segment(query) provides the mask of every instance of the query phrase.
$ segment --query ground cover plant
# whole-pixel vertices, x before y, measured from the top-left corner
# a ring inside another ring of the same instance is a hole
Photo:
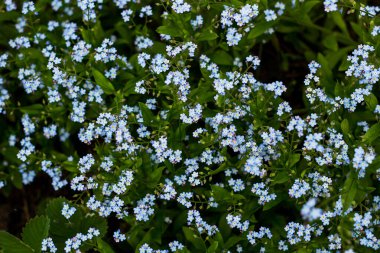
[[[34,1],[2,0],[0,4],[0,155],[0,251],[7,253],[58,252],[150,252],[318,252],[378,252],[380,248],[380,120],[379,89],[380,66],[380,3],[376,1],[330,0],[224,0],[38,0]]]

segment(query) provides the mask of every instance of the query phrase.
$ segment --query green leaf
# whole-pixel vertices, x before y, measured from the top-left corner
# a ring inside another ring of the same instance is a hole
[[[341,13],[337,11],[333,11],[335,12],[330,12],[329,14],[333,19],[336,25],[346,34],[348,34],[348,32],[346,24],[343,18]]]
[[[373,112],[375,109],[378,103],[378,101],[376,97],[372,92],[371,94],[370,94],[364,98],[367,105],[369,109],[369,110]]]
[[[73,161],[65,161],[62,163],[62,167],[66,170],[72,172],[79,172],[79,170],[77,164]]]
[[[20,111],[24,113],[26,113],[30,115],[37,115],[41,114],[41,113],[44,108],[45,107],[41,104],[35,104],[33,105],[21,107],[19,107]]]
[[[323,74],[324,74],[330,77],[332,76],[332,71],[330,67],[329,62],[327,60],[322,54],[318,53],[317,57],[318,61],[321,65],[321,70],[322,68]]]
[[[169,35],[174,37],[178,37],[182,35],[182,34],[181,30],[173,26],[161,26],[157,28],[156,31],[161,34]]]
[[[347,56],[348,52],[352,51],[353,48],[351,47],[346,47],[344,48],[339,48],[339,50],[334,51],[330,51],[326,56],[327,61],[329,62],[329,65],[333,70],[337,64],[345,60],[347,60]]]
[[[376,190],[376,189],[377,188],[368,186],[364,187],[362,185],[362,181],[361,184],[358,185],[358,189],[357,193],[355,197],[355,201],[358,205],[359,204],[365,200],[365,199],[369,197],[368,195],[372,192]],[[364,184],[365,186],[365,183]]]
[[[370,144],[380,136],[380,123],[376,123],[378,124],[375,124],[370,128],[369,129],[363,137],[363,141],[369,144]]]
[[[322,43],[325,47],[334,51],[337,51],[338,49],[338,44],[336,38],[334,34],[331,34],[327,36],[323,39]]]
[[[282,171],[278,173],[273,179],[273,183],[270,185],[282,184],[286,182],[290,179],[289,173],[286,171]]]
[[[338,69],[340,71],[344,71],[348,69],[351,64],[350,60],[349,62],[345,57],[342,61],[342,62]]]
[[[137,247],[135,248],[140,248],[144,243],[148,243],[149,244],[155,242],[159,244],[161,243],[161,241],[162,229],[158,227],[151,227],[145,234],[142,238],[140,241]]]
[[[359,37],[360,38],[363,40],[365,35],[365,29],[364,29],[358,24],[354,22],[350,22],[350,24],[353,30]]]
[[[141,111],[144,122],[146,125],[151,126],[155,125],[156,122],[157,124],[155,117],[151,111],[147,106],[147,105],[141,102],[139,102],[139,107]]]
[[[4,231],[0,231],[0,247],[3,251],[5,253],[32,253],[34,252],[32,248],[30,246],[26,244],[16,237]]]
[[[248,34],[247,38],[248,40],[252,40],[262,35],[263,34],[277,22],[272,21],[270,22],[264,21],[266,22],[261,22],[256,25]]]
[[[52,238],[58,249],[58,252],[61,252],[65,246],[65,241],[69,238],[73,237],[78,233],[87,233],[88,229],[91,227],[99,229],[100,233],[99,237],[104,236],[107,231],[107,223],[105,219],[96,214],[89,214],[85,215],[83,210],[76,205],[71,203],[70,205],[76,208],[75,212],[68,220],[62,215],[61,211],[64,203],[70,202],[64,198],[60,197],[52,200],[47,204],[46,209],[46,214],[50,219],[50,229],[49,234]]]
[[[311,253],[312,251],[312,249],[306,246],[304,246],[304,247],[297,250],[296,253]]]
[[[123,94],[126,98],[127,97],[132,94],[136,94],[135,90],[135,86],[136,82],[140,81],[139,80],[135,78],[136,79],[132,79],[128,81],[125,85],[123,89]]]
[[[344,184],[343,189],[342,199],[343,205],[343,211],[345,211],[352,205],[352,201],[354,200],[357,190],[358,187],[357,180],[355,177],[354,173],[351,172],[348,176]]]
[[[105,218],[101,217],[97,214],[91,214],[91,216],[87,215],[81,219],[81,221],[77,223],[80,223],[80,231],[83,232],[87,232],[90,227],[98,229],[100,233],[99,236],[99,237],[103,237],[107,232],[108,227],[107,222]]]
[[[216,185],[213,185],[211,186],[213,195],[216,201],[222,201],[226,200],[231,199],[231,194],[225,189],[221,187]]]
[[[18,189],[22,189],[23,188],[22,177],[20,172],[14,169],[10,171],[10,177],[12,181],[12,182]]]
[[[197,249],[203,251],[201,252],[206,252],[207,249],[205,244],[203,240],[196,235],[193,230],[187,227],[182,227],[183,232],[187,241],[191,242],[193,246]]]
[[[215,240],[218,242],[218,246],[219,248],[223,248],[224,250],[224,243],[222,234],[219,232],[217,232],[213,238]]]
[[[265,211],[269,210],[274,207],[278,205],[278,204],[284,199],[279,196],[277,196],[276,199],[273,200],[265,204],[263,208],[263,211]]]
[[[67,225],[68,221],[66,219],[62,214],[61,211],[63,207],[63,204],[68,202],[66,199],[61,197],[61,198],[52,199],[47,205],[46,208],[46,214],[50,219],[51,223],[50,224],[50,234],[56,234],[60,236],[65,236],[70,230]]]
[[[155,188],[160,180],[162,175],[162,172],[165,167],[163,166],[160,167],[152,169],[154,170],[150,173],[149,172],[147,183],[146,181],[147,186],[151,188]]]
[[[50,225],[50,219],[46,216],[37,216],[30,220],[25,226],[22,232],[22,237],[23,241],[31,246],[35,251],[36,252],[41,252],[41,246],[42,240],[48,237]]]
[[[20,161],[17,157],[18,149],[15,147],[4,147],[2,151],[1,150],[3,157],[4,155],[5,160],[9,161],[16,164],[20,163]]]
[[[106,36],[101,24],[99,20],[92,29],[92,35],[93,35],[95,39],[98,44],[102,42],[105,37]]]
[[[97,243],[99,252],[102,253],[114,253],[114,252],[110,245],[106,242],[100,238],[97,238]]]
[[[238,243],[239,242],[243,240],[241,236],[231,236],[231,238],[230,236],[224,246],[224,249],[228,249],[232,247]]]
[[[300,159],[301,155],[299,154],[293,154],[291,155],[290,156],[288,160],[287,163],[288,168],[292,168]]]
[[[216,252],[216,251],[218,247],[218,241],[214,241],[207,250],[207,253],[212,253]]]
[[[217,50],[211,57],[212,61],[217,64],[222,65],[232,65],[233,61],[233,60],[232,56],[228,53],[222,50]]]
[[[4,21],[17,20],[17,19],[21,14],[21,13],[13,11],[8,12],[2,11],[0,17],[0,21]]]
[[[92,72],[95,79],[96,84],[99,85],[106,94],[112,94],[115,90],[111,82],[99,71],[95,69],[92,69]]]
[[[201,104],[206,103],[212,101],[216,93],[214,90],[212,90],[208,82],[200,82],[197,88],[191,90],[189,97],[196,100],[197,102]]]
[[[210,30],[206,30],[201,33],[200,34],[198,38],[197,37],[197,41],[205,41],[214,40],[219,37],[218,36],[214,31]]]
[[[85,28],[80,28],[80,30],[83,40],[87,43],[91,44],[92,42],[92,36],[93,38],[91,31],[87,30],[83,29]]]
[[[335,83],[333,79],[333,75],[329,61],[321,54],[319,52],[317,56],[318,61],[321,65],[322,74],[321,79],[321,83],[325,88],[327,94],[332,95],[334,94],[335,88]]]
[[[301,8],[303,13],[307,13],[311,11],[314,6],[320,3],[320,1],[316,0],[313,0],[305,2],[302,6],[302,8]]]
[[[341,128],[343,133],[347,135],[350,133],[350,128],[349,123],[347,119],[344,119],[341,123]]]
[[[183,140],[185,140],[186,136],[186,126],[185,124],[181,124],[177,127],[174,127],[174,125],[172,130],[171,128],[171,132],[168,139],[168,145],[173,149],[181,149],[181,148],[183,144]]]

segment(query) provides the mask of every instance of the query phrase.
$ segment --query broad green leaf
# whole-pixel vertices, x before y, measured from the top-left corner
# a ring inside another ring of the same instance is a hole
[[[350,114],[350,120],[354,121],[375,121],[376,119],[376,118],[373,112],[365,111],[356,111],[351,113]]]
[[[339,50],[334,51],[330,51],[326,56],[327,61],[329,62],[329,65],[333,70],[337,64],[347,59],[347,54],[350,52],[355,48],[351,47],[346,47],[344,48],[339,48]]]
[[[19,110],[24,113],[26,113],[30,115],[37,115],[41,114],[42,110],[43,112],[44,106],[41,104],[32,104],[34,105],[19,107]]]
[[[309,247],[305,246],[302,246],[304,247],[299,249],[295,252],[298,253],[311,253],[312,251],[313,250]]]
[[[99,20],[92,29],[92,33],[95,39],[98,44],[102,42],[105,37],[106,36],[101,24]]]
[[[363,40],[365,35],[365,29],[364,29],[358,24],[354,22],[350,22],[350,24],[353,30],[359,37],[360,38]]]
[[[34,252],[32,248],[30,246],[26,244],[16,237],[4,231],[0,231],[0,247],[3,251],[5,253],[32,253]]]
[[[228,53],[222,50],[217,50],[211,57],[212,61],[216,63],[216,64],[223,65],[232,65],[233,61],[233,60],[232,56]]]
[[[149,173],[147,182],[147,186],[152,188],[156,187],[161,178],[163,169],[166,167],[162,166],[157,168],[156,168],[150,173]]]
[[[169,35],[174,37],[178,37],[182,35],[182,34],[181,30],[173,26],[161,26],[159,27],[158,27],[156,31],[161,34]]]
[[[0,17],[0,22],[2,21],[15,20],[19,17],[21,13],[13,11],[10,12],[2,11]]]
[[[376,97],[373,93],[372,93],[367,96],[365,96],[365,101],[369,109],[369,110],[373,112],[375,109],[378,103],[378,101]]]
[[[301,155],[299,154],[293,154],[291,155],[290,156],[288,160],[287,163],[288,168],[292,168],[300,159]]]
[[[181,123],[180,124],[179,126],[173,126],[173,129],[171,129],[171,132],[168,139],[168,145],[173,149],[181,149],[182,145],[183,145],[183,141],[186,137],[186,125]]]
[[[123,89],[123,95],[126,97],[132,94],[136,94],[135,89],[136,85],[135,84],[140,80],[136,79],[132,79],[128,81],[127,81]]]
[[[99,85],[106,94],[112,94],[115,90],[111,82],[99,71],[95,69],[92,69],[92,71],[96,84]]]
[[[14,186],[18,188],[18,189],[22,189],[23,188],[22,177],[20,172],[14,169],[10,171],[10,177]]]
[[[360,186],[363,184],[359,184],[357,193],[355,197],[355,201],[358,205],[359,204],[365,200],[371,192],[375,191],[377,189],[374,187],[369,186],[363,187]]]
[[[21,161],[17,158],[18,148],[14,147],[4,147],[3,151],[2,149],[2,154],[5,158],[6,160],[16,164],[21,163]]]
[[[156,119],[152,112],[151,111],[147,106],[147,105],[141,102],[139,102],[139,107],[141,111],[144,122],[144,124],[148,125],[149,126],[155,125],[156,121]]]
[[[196,100],[197,102],[201,104],[206,103],[212,101],[216,93],[213,89],[212,91],[210,87],[206,82],[202,83],[200,82],[199,86],[191,91],[189,97]]]
[[[350,133],[350,128],[349,123],[347,119],[344,119],[341,123],[341,128],[343,133],[347,135]]]
[[[154,242],[160,244],[161,242],[162,229],[157,227],[151,227],[145,234],[142,238],[142,240],[140,236],[140,241],[137,247],[135,248],[139,248],[145,243],[146,243],[150,244]]]
[[[333,75],[330,64],[328,61],[322,54],[318,53],[317,57],[318,61],[321,65],[322,74],[321,79],[321,83],[325,88],[327,94],[332,95],[334,94],[335,88],[335,82],[333,79]]]
[[[231,236],[231,238],[230,236],[224,246],[224,249],[228,249],[234,246],[239,242],[243,240],[244,239],[240,236]]]
[[[354,173],[351,172],[348,176],[345,182],[343,187],[342,194],[343,210],[345,211],[351,206],[356,194],[358,186],[357,185],[357,179],[355,178]]]
[[[75,172],[75,173],[79,172],[79,171],[78,167],[76,163],[72,161],[65,161],[62,163],[62,167],[66,170],[71,172]]]
[[[317,59],[318,57],[318,61],[321,65],[321,68],[323,72],[323,74],[327,75],[329,77],[333,76],[332,75],[332,70],[331,70],[329,62],[327,60],[322,54],[318,53]]]
[[[197,249],[203,251],[201,252],[206,252],[207,249],[205,244],[203,240],[196,235],[193,230],[187,227],[182,227],[183,232],[187,241],[191,242],[193,246]]]
[[[218,242],[218,246],[219,248],[223,248],[224,250],[224,242],[222,234],[218,231],[213,238],[214,240]]]
[[[340,71],[346,71],[349,67],[351,64],[351,62],[346,59],[343,59],[341,64],[338,69]]]
[[[282,184],[286,182],[290,179],[289,173],[286,171],[280,171],[273,179],[273,183],[270,185]]]
[[[84,216],[81,220],[80,223],[80,231],[85,232],[87,232],[89,228],[94,228],[98,229],[100,233],[99,237],[103,237],[107,232],[108,227],[107,222],[105,218],[101,217],[97,214],[91,214],[91,216],[89,215]]]
[[[91,227],[98,229],[100,232],[100,237],[104,236],[107,231],[107,223],[105,219],[96,214],[89,214],[85,215],[82,209],[75,205],[70,203],[70,205],[76,208],[75,213],[68,220],[63,216],[61,211],[64,203],[70,202],[64,198],[61,197],[51,200],[46,207],[46,214],[50,219],[50,229],[49,234],[52,238],[57,247],[59,252],[64,249],[66,239],[74,236],[78,233],[87,233],[88,229]]]
[[[380,136],[380,123],[376,123],[371,127],[369,129],[363,137],[363,141],[369,144],[370,144]]]
[[[335,12],[330,12],[329,14],[333,19],[336,25],[346,34],[348,34],[348,32],[346,24],[343,18],[341,13],[337,11],[333,11]]]
[[[216,201],[223,201],[229,199],[231,199],[231,194],[225,189],[221,187],[216,185],[213,185],[211,186],[213,195]]]
[[[65,241],[70,238],[76,235],[76,233],[85,232],[80,230],[80,226],[82,215],[81,210],[77,209],[73,216],[70,218],[70,222],[63,216],[61,212],[64,204],[69,202],[64,198],[61,197],[53,199],[47,204],[45,212],[48,217],[49,217],[50,221],[50,227],[49,234],[52,238],[59,252],[62,251],[65,246]]]
[[[276,199],[272,200],[264,205],[263,210],[264,211],[269,210],[274,207],[278,205],[283,199],[279,196],[277,196]]]
[[[114,253],[114,252],[111,246],[106,242],[100,238],[97,238],[97,245],[98,245],[97,249],[98,249],[100,253]]]
[[[201,33],[200,34],[198,38],[197,37],[197,41],[203,41],[214,40],[219,37],[218,36],[214,31],[210,30],[206,30]]]
[[[30,220],[25,226],[22,233],[22,237],[23,241],[32,247],[35,251],[36,252],[41,252],[41,246],[42,240],[48,237],[50,225],[50,219],[46,216],[37,216]]]
[[[313,7],[319,3],[321,2],[318,0],[311,0],[310,2],[310,0],[306,2],[302,5],[302,8],[301,8],[304,13],[307,13],[311,11]]]
[[[92,42],[92,32],[83,28],[80,28],[80,30],[83,40],[87,43],[91,44]]]
[[[255,25],[253,29],[249,32],[247,38],[248,40],[252,40],[260,36],[266,32],[269,28],[273,27],[273,25],[277,22],[271,21],[272,22],[263,21],[265,22],[261,22]]]
[[[61,213],[64,203],[68,203],[68,201],[64,198],[57,198],[50,201],[49,202],[46,207],[46,215],[49,217],[50,221],[50,234],[65,237],[70,236],[70,234],[73,234],[72,230],[68,225],[68,221]],[[74,225],[78,225],[77,223]]]
[[[207,253],[215,253],[218,247],[218,241],[214,241],[207,250]]]
[[[322,40],[322,43],[325,47],[334,51],[337,51],[338,49],[338,44],[336,38],[334,34],[331,34],[327,36]]]

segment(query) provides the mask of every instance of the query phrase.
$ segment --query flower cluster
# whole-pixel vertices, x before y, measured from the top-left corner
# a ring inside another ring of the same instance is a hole
[[[65,246],[64,251],[67,253],[71,252],[73,250],[78,250],[82,244],[89,240],[91,240],[95,237],[99,236],[100,232],[99,230],[94,228],[90,227],[87,232],[86,234],[79,233],[74,236],[74,237],[69,239],[65,241]]]
[[[52,239],[53,238],[47,237],[49,238],[46,238],[42,240],[41,251],[44,252],[54,253],[57,252],[57,249]]]
[[[210,225],[205,222],[200,215],[199,211],[195,210],[190,210],[188,211],[187,220],[187,224],[190,225],[193,223],[195,223],[196,228],[200,234],[205,233],[209,236],[211,236],[215,234],[215,233],[219,231],[218,227],[215,225]]]

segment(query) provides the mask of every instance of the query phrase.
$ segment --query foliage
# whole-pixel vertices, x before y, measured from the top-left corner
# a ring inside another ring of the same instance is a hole
[[[5,0],[0,3],[0,125],[3,130],[0,140],[0,189],[8,197],[15,187],[21,189],[43,174],[49,175],[51,187],[62,197],[47,200],[39,206],[37,216],[29,220],[19,237],[0,230],[0,247],[5,253],[50,252],[253,252],[377,252],[380,248],[379,226],[380,200],[378,183],[380,174],[380,147],[379,62],[380,6],[375,6],[376,1],[330,0],[288,0],[278,1],[256,0],[167,0],[163,1],[97,0],[45,0],[27,1]]]

